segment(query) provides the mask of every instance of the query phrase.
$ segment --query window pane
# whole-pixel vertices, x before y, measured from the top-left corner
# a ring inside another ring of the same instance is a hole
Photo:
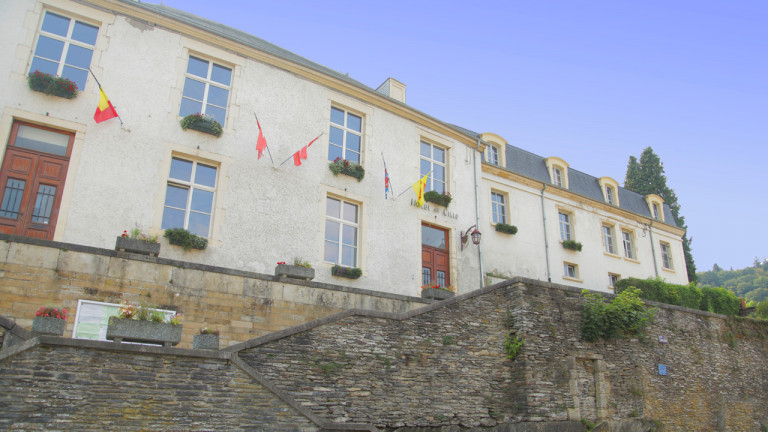
[[[436,164],[433,168],[433,174],[430,176],[435,180],[441,182],[445,182],[445,167],[437,165]]]
[[[57,61],[61,60],[64,45],[64,41],[55,40],[51,38],[40,35],[34,55]]]
[[[88,74],[88,71],[83,69],[79,69],[69,66],[64,66],[61,76],[75,82],[79,90],[84,90]]]
[[[175,179],[181,180],[189,182],[191,178],[192,166],[193,166],[192,162],[176,158],[173,158],[171,164],[169,177]]]
[[[352,114],[348,114],[347,119],[347,128],[359,132],[361,132],[361,117]]]
[[[193,114],[202,112],[202,103],[198,101],[190,100],[192,99],[182,98],[179,114],[181,116],[186,116],[190,114]]]
[[[199,164],[198,163],[195,175],[195,183],[201,185],[211,187],[215,187],[216,174],[217,168],[205,165]]]
[[[42,30],[61,36],[66,37],[70,23],[70,19],[47,11],[43,21]]]
[[[201,101],[203,100],[205,88],[205,84],[199,81],[189,78],[185,78],[185,84],[183,90],[183,96],[189,98]]]
[[[360,154],[358,153],[353,152],[348,149],[346,153],[346,159],[350,161],[359,164],[360,162]]]
[[[223,125],[225,124],[226,114],[226,110],[212,105],[206,105],[206,109],[205,114],[211,116],[218,122]]]
[[[76,20],[73,32],[72,39],[91,45],[95,45],[96,39],[98,32],[98,27],[90,25],[77,21]]]
[[[344,203],[343,214],[343,220],[348,222],[357,223],[357,206],[349,203]]]
[[[199,236],[208,237],[209,233],[210,215],[201,213],[191,212],[189,218],[188,231]]]
[[[201,77],[207,79],[208,75],[208,62],[191,56],[190,55],[188,63],[187,73]]]
[[[442,249],[446,249],[445,238],[445,232],[441,230],[427,226],[422,226],[422,244],[429,246],[438,248]]]
[[[331,110],[331,122],[339,125],[344,126],[344,112],[341,110],[332,107]]]
[[[192,201],[190,206],[191,210],[196,211],[207,213],[211,213],[213,196],[213,192],[203,190],[195,188],[192,195]]]
[[[161,226],[162,229],[175,228],[183,228],[184,222],[184,217],[185,213],[183,210],[173,209],[165,207]]]
[[[342,158],[342,148],[339,146],[333,144],[329,144],[329,149],[328,160],[333,161],[337,158]]]
[[[46,130],[20,124],[14,145],[20,147],[43,152],[62,156],[66,154],[67,149],[70,137],[69,135]]]
[[[325,261],[334,263],[338,263],[339,247],[338,243],[326,241],[325,243],[324,258]]]
[[[352,267],[356,266],[356,248],[344,245],[342,247],[342,254],[341,265],[348,266]]]
[[[351,226],[347,225],[342,225],[342,244],[345,245],[356,246],[357,242],[357,229]]]
[[[79,68],[87,69],[90,65],[93,52],[89,49],[70,44],[68,49],[65,63],[69,65],[75,66]]]
[[[15,219],[17,219],[20,206],[25,186],[25,181],[9,178],[6,185],[5,191],[0,209],[0,217]]]
[[[177,208],[186,209],[188,197],[188,189],[184,188],[180,188],[175,186],[168,185],[167,188],[166,195],[165,206],[175,207]]]
[[[336,218],[340,218],[340,211],[341,205],[340,201],[332,198],[327,198],[326,215],[330,217]]]
[[[435,181],[431,189],[439,193],[444,193],[445,191],[445,185],[443,182]]]
[[[326,220],[325,236],[325,240],[336,242],[338,243],[340,239],[339,238],[339,230],[340,224],[337,222]]]
[[[221,107],[226,107],[227,103],[228,95],[229,91],[215,86],[209,86],[209,91],[208,96],[207,103]]]
[[[331,125],[329,137],[329,142],[330,142],[339,146],[343,146],[343,132],[342,130],[332,126]]]
[[[426,158],[431,158],[431,145],[427,144],[428,143],[421,142],[420,145],[421,150],[420,151],[421,156],[428,157]]]
[[[56,187],[47,185],[40,184],[39,187],[31,220],[34,223],[49,224],[50,220],[50,216],[56,191]]]
[[[347,132],[347,149],[355,152],[359,152],[360,150],[360,136],[352,133],[351,132]]]
[[[421,159],[420,164],[420,177],[422,177],[431,171],[431,164],[428,160]]]
[[[438,162],[443,163],[445,162],[445,150],[438,147],[434,147],[433,150],[433,159]]]
[[[231,82],[231,69],[215,64],[213,64],[212,69],[211,76],[211,80],[225,85],[229,86]]]
[[[54,75],[57,73],[58,67],[58,63],[47,60],[42,59],[38,57],[34,57],[30,69],[31,72],[37,71]]]

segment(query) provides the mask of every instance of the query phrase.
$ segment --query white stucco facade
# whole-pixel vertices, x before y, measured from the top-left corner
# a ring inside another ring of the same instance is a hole
[[[75,133],[52,240],[104,248],[114,248],[115,237],[137,225],[161,235],[171,159],[175,157],[217,168],[207,250],[190,252],[163,242],[161,257],[271,274],[277,262],[291,262],[296,256],[310,262],[317,271],[315,280],[406,295],[420,295],[422,263],[422,224],[429,224],[447,230],[450,281],[460,293],[479,288],[484,272],[491,271],[607,290],[607,273],[639,277],[660,276],[672,282],[687,283],[681,241],[682,231],[667,224],[646,228],[653,221],[559,190],[541,192],[543,183],[490,169],[483,161],[484,141],[409,108],[404,104],[337,77],[176,20],[127,1],[18,0],[6,5],[2,15],[0,52],[7,61],[0,63],[0,75],[6,78],[0,122],[4,155],[15,121]],[[98,86],[91,75],[76,99],[69,100],[29,90],[26,80],[43,16],[46,10],[99,27],[90,66],[123,121],[94,122],[93,114],[98,102]],[[179,128],[179,112],[189,55],[232,69],[223,135],[219,137]],[[364,275],[355,281],[330,275],[333,263],[324,258],[327,197],[354,204],[358,207],[356,263]],[[362,182],[345,175],[334,176],[328,168],[329,129],[332,106],[362,118],[361,164],[367,172]],[[420,146],[423,141],[446,151],[446,188],[454,199],[447,209],[433,204],[416,207],[409,186],[420,178]],[[606,221],[634,232],[638,257],[633,260],[603,254],[600,226]],[[509,195],[508,218],[520,230],[514,237],[494,232],[490,213],[490,193],[494,189]],[[573,212],[576,239],[584,244],[583,252],[565,251],[559,244],[557,214],[561,206]],[[671,245],[673,271],[654,266],[650,236],[657,242],[664,241]],[[476,223],[483,234],[481,245],[460,250],[460,233]],[[266,154],[259,161],[255,148],[259,131],[253,114],[257,114],[275,164]],[[320,134],[300,167],[283,161]],[[563,261],[579,265],[579,280],[563,280]],[[384,156],[394,190],[384,200]]]

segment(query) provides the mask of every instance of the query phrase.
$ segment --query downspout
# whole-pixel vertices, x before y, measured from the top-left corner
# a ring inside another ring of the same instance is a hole
[[[479,197],[479,186],[477,166],[477,155],[478,151],[476,149],[473,153],[474,181],[475,185],[475,202],[476,218],[475,225],[479,227],[480,221],[480,209],[478,197]],[[484,277],[483,259],[482,252],[482,242],[476,246],[478,246],[478,254],[480,273],[480,283],[479,287],[483,289],[485,280]],[[478,139],[477,148],[481,147],[480,146],[480,139]]]
[[[651,249],[653,258],[655,274],[656,278],[660,277],[659,276],[657,260],[654,247],[654,244],[652,231],[653,219],[650,219],[650,224],[648,229],[650,234]]]
[[[547,234],[546,217],[545,208],[544,193],[547,186],[545,182],[541,191],[541,201],[542,215],[544,240],[545,246],[546,268],[547,281],[551,282],[550,264],[549,257],[549,250]]]

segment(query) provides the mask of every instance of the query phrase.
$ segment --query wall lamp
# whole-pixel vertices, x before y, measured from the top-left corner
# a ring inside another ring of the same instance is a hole
[[[481,235],[480,231],[476,228],[476,224],[467,229],[465,232],[461,233],[461,251],[465,248],[468,243],[469,237],[471,236],[473,244],[479,245],[481,239]]]

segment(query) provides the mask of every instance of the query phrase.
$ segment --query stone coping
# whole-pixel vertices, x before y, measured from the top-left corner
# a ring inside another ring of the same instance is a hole
[[[71,251],[138,261],[149,262],[175,267],[249,278],[310,287],[390,299],[417,303],[430,304],[430,300],[416,297],[364,289],[326,283],[282,277],[272,275],[190,262],[150,256],[82,245],[4,234],[0,234],[0,241],[60,249],[66,251]]]

